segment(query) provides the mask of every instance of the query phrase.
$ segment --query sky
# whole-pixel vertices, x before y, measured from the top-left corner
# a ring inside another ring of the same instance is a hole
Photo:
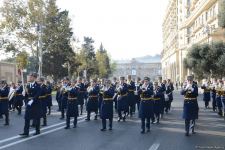
[[[74,32],[75,36],[79,38],[80,41],[83,41],[83,36],[87,36],[92,37],[95,41],[95,47],[99,48],[100,43],[102,42],[104,47],[109,53],[113,59],[129,59],[142,56],[149,55],[153,55],[160,54],[162,50],[162,24],[168,0],[57,0],[57,3],[61,10],[69,10],[70,16],[72,20],[72,25]]]

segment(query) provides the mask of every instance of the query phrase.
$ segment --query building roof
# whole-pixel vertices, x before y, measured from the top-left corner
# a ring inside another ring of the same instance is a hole
[[[141,63],[161,63],[161,59],[160,55],[151,56],[147,55],[148,56],[134,58],[130,60],[116,60],[115,62],[118,64],[129,64],[136,61],[136,62]]]

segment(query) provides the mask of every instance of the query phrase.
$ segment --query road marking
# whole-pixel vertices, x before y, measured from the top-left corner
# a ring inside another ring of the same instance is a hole
[[[159,148],[160,144],[159,143],[155,143],[147,150],[157,150]]]
[[[13,146],[17,144],[25,142],[30,140],[33,139],[37,138],[41,136],[49,134],[55,132],[64,128],[66,126],[62,126],[57,128],[56,128],[40,134],[36,136],[29,137],[25,139],[19,140],[15,142],[13,142],[11,143],[0,147],[0,150]],[[83,119],[79,121],[77,122],[80,123],[85,121],[85,119]],[[71,125],[73,124],[72,122]]]
[[[45,130],[58,126],[65,124],[67,122],[63,121],[65,122],[61,122],[47,127],[41,128],[41,131]],[[0,144],[13,140],[22,137],[18,135],[16,136],[15,136],[2,140],[0,140]],[[78,119],[82,119],[86,117],[87,116],[81,116],[83,117],[78,117]],[[35,130],[33,130],[29,133],[31,134],[35,133]]]

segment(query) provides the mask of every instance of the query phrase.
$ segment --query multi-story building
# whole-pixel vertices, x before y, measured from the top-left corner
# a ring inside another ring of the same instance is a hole
[[[7,80],[7,82],[17,82],[18,78],[18,73],[17,69],[16,64],[3,62],[0,62],[0,80],[5,79],[3,80]]]
[[[113,73],[113,77],[118,77],[123,76],[132,75],[133,79],[140,77],[142,79],[147,76],[148,77],[149,77],[153,80],[159,76],[161,76],[161,65],[160,60],[157,62],[142,62],[135,59],[131,59],[133,60],[125,61],[117,61],[116,65],[116,69]]]
[[[190,72],[184,68],[183,60],[185,58],[189,48],[194,44],[199,43],[199,44],[206,43],[210,43],[216,41],[225,41],[224,33],[222,29],[218,26],[219,0],[170,0],[166,11],[166,15],[164,19],[163,28],[163,43],[162,60],[161,58],[162,66],[162,74],[163,78],[170,78],[175,81],[183,81],[186,75]]]

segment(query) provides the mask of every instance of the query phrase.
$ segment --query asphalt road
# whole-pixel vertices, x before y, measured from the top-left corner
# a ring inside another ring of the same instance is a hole
[[[151,133],[140,134],[140,121],[137,117],[137,112],[135,117],[131,118],[128,118],[126,122],[117,122],[116,113],[114,119],[112,131],[100,132],[101,124],[101,120],[94,121],[93,119],[89,122],[85,122],[85,114],[78,119],[78,127],[75,129],[65,130],[65,121],[59,120],[60,113],[56,111],[56,107],[55,106],[51,116],[48,116],[48,126],[42,129],[41,134],[37,136],[31,136],[25,139],[19,137],[18,134],[22,132],[24,121],[23,116],[19,116],[14,112],[10,112],[10,126],[6,127],[3,126],[4,121],[0,118],[0,149],[11,150],[66,150],[184,150],[207,149],[225,149],[225,121],[210,109],[206,111],[203,107],[202,95],[198,99],[200,107],[199,119],[197,122],[196,130],[197,134],[186,137],[184,134],[184,121],[182,118],[182,112],[183,98],[175,91],[174,97],[175,99],[172,105],[172,109],[161,121],[159,125],[155,124],[151,125]]]

